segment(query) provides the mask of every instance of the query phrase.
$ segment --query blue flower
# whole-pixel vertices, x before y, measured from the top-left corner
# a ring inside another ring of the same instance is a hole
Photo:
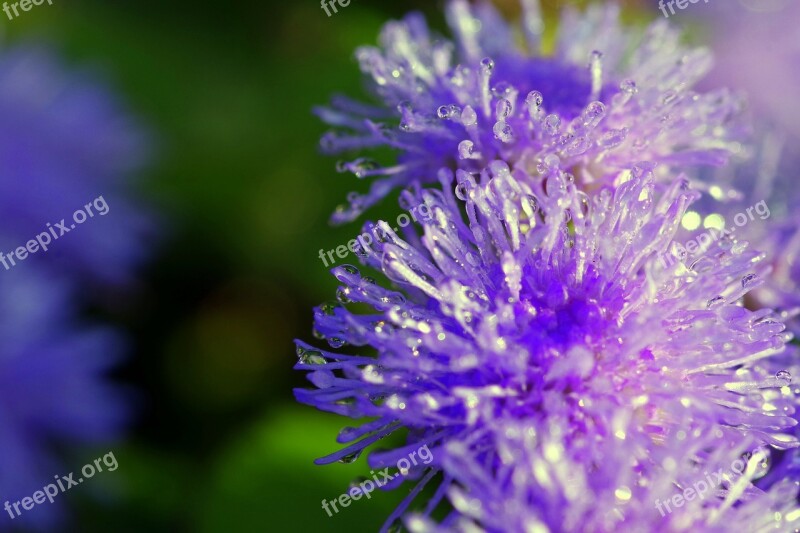
[[[143,130],[122,109],[115,95],[87,73],[68,73],[60,66],[52,52],[45,48],[27,45],[4,51],[0,56],[0,201],[0,211],[6,215],[0,233],[0,252],[8,254],[65,218],[68,231],[74,212],[101,196],[109,208],[108,216],[96,215],[53,243],[49,251],[26,259],[26,263],[43,262],[58,270],[96,283],[119,284],[131,282],[134,268],[146,257],[148,232],[152,225],[150,219],[132,199],[131,180],[133,172],[141,166],[147,150]]]
[[[522,27],[526,47],[519,48],[514,31],[486,1],[472,7],[464,0],[451,0],[447,5],[447,20],[455,36],[452,42],[431,33],[420,14],[387,24],[380,35],[380,47],[362,47],[356,55],[370,90],[381,103],[375,107],[340,97],[317,113],[335,130],[325,135],[320,143],[325,152],[335,154],[385,146],[398,151],[397,161],[386,166],[364,156],[339,164],[339,170],[353,172],[358,178],[377,177],[366,195],[350,194],[349,204],[338,207],[332,221],[349,222],[396,187],[432,182],[440,167],[478,171],[497,158],[528,172],[554,159],[582,185],[613,183],[621,170],[640,160],[659,164],[658,176],[667,178],[671,170],[723,164],[730,154],[741,150],[738,140],[747,133],[738,120],[741,102],[725,90],[702,93],[692,89],[712,65],[709,51],[681,46],[679,33],[662,20],[651,25],[644,34],[627,29],[619,23],[617,6],[591,6],[584,15],[569,8],[561,18],[555,50],[548,52],[542,44],[543,25],[536,0],[525,0]]]
[[[119,334],[109,329],[85,325],[75,317],[77,296],[71,284],[54,279],[31,264],[17,270],[0,273],[0,334],[4,342],[0,352],[0,458],[0,503],[19,501],[53,482],[53,475],[67,475],[75,465],[65,465],[60,462],[53,446],[95,446],[118,437],[129,415],[124,395],[109,382],[106,375],[123,354],[124,342]],[[63,498],[53,504],[38,506],[12,519],[3,513],[2,522],[48,528],[63,514]]]
[[[409,231],[401,238],[382,222],[383,238],[375,244],[360,243],[357,252],[365,268],[385,273],[394,286],[386,289],[351,265],[336,267],[339,303],[322,305],[315,312],[315,332],[333,348],[359,348],[357,355],[321,350],[299,341],[297,369],[305,371],[316,389],[297,389],[297,400],[349,418],[370,420],[357,428],[344,428],[338,440],[347,446],[317,462],[351,461],[372,444],[403,428],[408,432],[406,446],[369,454],[370,467],[385,468],[426,444],[435,458],[431,466],[416,465],[405,477],[418,485],[386,523],[386,528],[403,514],[411,531],[606,531],[622,528],[640,532],[664,519],[663,530],[722,530],[734,516],[745,531],[768,525],[785,529],[800,517],[796,503],[797,483],[783,478],[766,494],[752,483],[766,471],[754,467],[746,476],[715,489],[714,496],[661,516],[656,506],[708,470],[720,468],[759,444],[785,451],[800,444],[788,431],[795,426],[796,391],[780,358],[790,337],[779,317],[767,309],[752,311],[740,305],[744,296],[762,283],[764,256],[742,244],[718,243],[688,264],[672,256],[673,239],[688,206],[699,196],[681,177],[659,194],[651,164],[641,164],[619,175],[617,186],[604,186],[589,196],[555,166],[539,180],[496,160],[479,173],[440,171],[442,190],[414,188],[403,192],[400,203],[428,207],[421,234]],[[413,498],[432,479],[440,484],[422,514],[405,514]],[[453,510],[438,527],[428,515],[446,496]]]
[[[108,328],[88,324],[79,317],[89,287],[120,287],[132,280],[137,267],[146,254],[146,233],[152,221],[130,198],[130,174],[141,164],[145,146],[142,131],[122,109],[111,92],[90,77],[67,72],[47,49],[24,46],[0,52],[0,211],[5,215],[0,232],[0,250],[4,267],[0,267],[0,487],[0,503],[20,501],[81,465],[64,465],[62,452],[107,444],[119,435],[130,415],[126,396],[106,376],[125,353],[125,340],[120,333]],[[65,218],[69,229],[75,211],[88,211],[85,204],[93,204],[95,217],[36,253],[11,261],[11,254]],[[64,497],[51,504],[38,506],[12,518],[3,510],[3,524],[52,530],[63,514]]]

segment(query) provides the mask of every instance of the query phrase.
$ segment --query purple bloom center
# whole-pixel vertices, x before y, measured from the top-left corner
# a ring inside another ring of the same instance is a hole
[[[535,58],[519,56],[503,56],[496,59],[493,82],[502,81],[513,85],[523,97],[533,90],[539,91],[544,97],[548,112],[557,114],[569,120],[580,114],[589,101],[591,93],[591,82],[589,70],[551,58]]]

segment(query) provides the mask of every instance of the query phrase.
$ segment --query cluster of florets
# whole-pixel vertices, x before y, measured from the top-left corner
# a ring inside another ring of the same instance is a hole
[[[386,144],[399,150],[397,166],[380,167],[364,160],[341,165],[361,176],[385,176],[334,218],[348,220],[399,184],[401,206],[423,206],[429,215],[400,235],[382,221],[379,241],[356,246],[362,266],[337,266],[332,272],[341,283],[336,301],[315,311],[315,335],[330,345],[326,351],[298,341],[298,369],[306,371],[315,388],[295,391],[300,401],[365,423],[343,429],[338,441],[347,446],[317,462],[352,461],[371,445],[400,430],[408,431],[405,446],[368,454],[371,468],[393,466],[412,449],[427,446],[433,462],[409,467],[390,487],[411,479],[416,485],[383,529],[401,519],[411,531],[609,531],[623,526],[626,530],[721,531],[733,520],[745,528],[787,528],[800,522],[796,482],[786,475],[769,478],[770,450],[789,450],[800,445],[793,433],[798,394],[786,345],[790,339],[780,314],[743,305],[744,298],[769,274],[764,255],[732,237],[716,241],[688,260],[673,243],[688,207],[702,195],[694,180],[675,169],[722,162],[736,147],[736,101],[723,92],[702,95],[688,90],[707,67],[708,54],[681,49],[673,30],[656,23],[631,59],[621,60],[633,37],[617,28],[615,8],[592,8],[584,15],[566,12],[556,53],[551,57],[529,57],[514,47],[511,31],[486,3],[472,11],[464,1],[452,1],[447,11],[457,44],[434,40],[417,15],[387,26],[382,36],[383,49],[365,48],[357,55],[388,112],[341,100],[321,113],[329,122],[352,129],[357,135],[325,137],[328,149],[351,149]],[[542,33],[536,3],[527,1],[523,27],[533,49]],[[413,500],[432,483],[432,498],[412,513]],[[691,496],[684,490],[702,480],[707,489]],[[396,131],[372,120],[400,119]],[[742,463],[737,476],[727,472],[734,460]],[[381,273],[390,283],[376,282],[371,272]],[[441,507],[450,510],[439,520],[432,518]]]

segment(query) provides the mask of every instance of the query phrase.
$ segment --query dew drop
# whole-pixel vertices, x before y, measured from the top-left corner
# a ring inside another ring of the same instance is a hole
[[[605,106],[602,102],[594,101],[588,105],[583,115],[584,126],[590,128],[594,128],[605,115],[606,111]]]
[[[537,211],[538,211],[539,207],[538,199],[533,195],[524,195],[522,201],[522,208],[529,218],[534,216]]]
[[[538,91],[531,91],[526,98],[526,104],[530,107],[534,107],[538,110],[542,106],[543,102],[543,98],[542,94]]]
[[[464,181],[456,185],[455,194],[457,198],[463,201],[466,201],[468,197],[468,190],[467,185]]]
[[[335,349],[339,348],[345,345],[346,343],[343,339],[336,337],[331,337],[327,339],[327,341],[330,346]]]
[[[351,290],[349,287],[339,287],[336,292],[336,297],[339,302],[343,304],[351,303],[353,301],[349,297]]]
[[[331,302],[327,302],[322,304],[319,308],[324,315],[331,316],[335,314],[336,309],[340,307],[337,303]]]
[[[754,286],[758,281],[758,274],[748,274],[742,278],[741,283],[743,288],[749,288]]]
[[[701,257],[692,263],[689,268],[693,271],[697,273],[702,273],[707,272],[711,270],[715,267],[715,262],[711,258],[705,257]]]
[[[359,436],[360,432],[360,428],[353,427],[347,426],[342,429],[339,433],[337,439],[340,442],[348,442],[353,440]]]
[[[503,121],[497,121],[493,127],[493,131],[495,138],[505,143],[510,143],[514,138],[513,134],[513,130],[507,122]]]
[[[589,215],[590,209],[590,204],[589,199],[587,194],[581,191],[576,193],[582,216],[585,217]],[[570,181],[574,181],[574,177],[570,180]]]
[[[456,117],[460,115],[462,111],[461,108],[455,105],[444,105],[439,107],[437,111],[437,115],[442,119],[451,119]]]
[[[749,244],[747,241],[739,241],[733,245],[731,249],[731,253],[735,255],[741,255],[747,248]]]
[[[298,349],[298,361],[303,364],[312,365],[322,365],[327,363],[326,359],[322,355],[322,353],[316,350],[312,350]]]
[[[464,140],[459,143],[458,150],[460,159],[469,159],[473,155],[474,149],[474,143],[470,140]]]
[[[355,255],[360,258],[365,258],[369,255],[366,249],[361,243],[357,241],[353,248]]]
[[[777,372],[775,376],[778,381],[784,386],[790,384],[792,378],[790,373],[786,370],[782,370]]]
[[[378,384],[384,383],[384,379],[378,368],[373,365],[368,365],[363,368],[362,373],[362,377],[367,383]]]
[[[625,93],[630,95],[637,94],[638,90],[637,84],[632,79],[625,79],[620,84],[620,89]]]
[[[559,132],[561,124],[561,120],[559,116],[554,114],[550,114],[545,118],[544,123],[544,131],[550,135],[555,135]]]
[[[337,461],[340,463],[346,464],[350,464],[356,461],[361,455],[363,450],[359,450],[351,454],[342,457]]]
[[[466,126],[471,126],[477,124],[477,114],[471,106],[467,105],[464,108],[461,114],[461,119],[462,123]]]
[[[482,68],[484,72],[488,73],[492,71],[493,70],[495,66],[495,62],[490,58],[486,57],[487,58],[482,59],[480,63],[481,67]]]
[[[368,175],[372,171],[380,167],[377,161],[371,159],[365,158],[361,158],[349,164],[349,170],[358,178],[362,178]]]
[[[496,108],[496,116],[499,120],[504,119],[510,116],[512,112],[512,105],[510,101],[506,99],[502,99],[497,102]]]

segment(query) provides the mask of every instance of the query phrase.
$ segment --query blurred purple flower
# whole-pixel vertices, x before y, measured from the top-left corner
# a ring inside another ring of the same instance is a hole
[[[736,141],[746,133],[736,121],[741,102],[724,90],[702,93],[692,89],[712,65],[708,50],[686,48],[679,43],[680,35],[662,19],[652,24],[644,33],[627,30],[619,22],[617,5],[593,5],[583,15],[568,7],[561,18],[555,52],[546,55],[541,44],[543,26],[537,0],[525,0],[522,26],[526,47],[520,50],[513,30],[487,1],[472,7],[464,0],[451,0],[447,5],[447,20],[455,35],[454,43],[432,34],[421,15],[413,14],[385,26],[380,37],[380,47],[362,47],[356,54],[371,91],[381,103],[377,108],[340,97],[317,111],[323,120],[337,129],[325,135],[320,143],[325,152],[335,154],[386,145],[398,151],[397,163],[387,167],[365,157],[339,164],[339,170],[353,172],[358,178],[377,177],[366,196],[351,192],[348,206],[340,206],[332,217],[334,222],[350,221],[396,187],[431,181],[440,167],[477,171],[496,158],[529,172],[550,160],[571,171],[580,184],[613,182],[631,162],[646,160],[660,165],[657,173],[664,178],[673,170],[703,165],[721,165],[741,147]]]
[[[29,257],[23,267],[33,262],[40,262],[96,282],[119,284],[130,280],[133,269],[144,259],[149,219],[131,200],[130,174],[142,164],[146,148],[142,131],[122,110],[114,95],[89,75],[66,72],[49,49],[32,46],[20,46],[0,53],[0,211],[5,215],[0,233],[0,251],[7,254],[46,230],[46,223],[55,224],[65,217],[69,223],[73,213],[102,194],[110,209],[109,216],[97,217],[86,222],[77,230],[54,242],[49,251]]]
[[[324,304],[315,312],[315,333],[336,350],[346,345],[371,349],[350,355],[321,350],[298,341],[298,369],[305,371],[316,389],[296,389],[298,401],[354,419],[370,419],[358,428],[346,427],[337,439],[348,446],[317,463],[350,462],[371,445],[400,429],[408,429],[407,445],[369,454],[371,468],[385,468],[424,444],[434,453],[433,467],[413,466],[407,476],[417,485],[385,524],[384,531],[402,516],[411,531],[725,531],[733,521],[743,530],[797,527],[797,480],[777,479],[767,493],[752,483],[768,471],[756,460],[737,481],[727,480],[706,499],[696,499],[662,517],[656,506],[711,471],[728,466],[744,452],[764,443],[782,451],[800,445],[788,432],[793,428],[798,391],[781,357],[789,338],[779,317],[767,309],[752,311],[740,305],[746,294],[761,284],[763,254],[748,250],[745,243],[718,243],[687,266],[680,260],[662,262],[688,205],[699,196],[680,178],[658,195],[651,165],[640,164],[622,175],[618,187],[604,186],[591,196],[577,189],[564,172],[552,167],[541,181],[496,160],[478,174],[441,170],[442,191],[412,188],[401,193],[401,204],[426,205],[430,213],[421,236],[408,230],[402,240],[383,222],[384,239],[356,251],[366,267],[384,272],[398,290],[385,289],[350,265],[336,268],[339,304]],[[440,483],[420,515],[406,513],[420,490],[434,478]],[[447,497],[453,509],[438,527],[429,515]]]
[[[701,85],[708,88],[722,86],[735,87],[746,95],[758,138],[754,148],[741,153],[745,157],[735,165],[716,171],[707,171],[707,181],[717,184],[703,206],[704,215],[718,214],[730,229],[734,215],[753,203],[764,200],[771,213],[769,221],[749,224],[737,230],[739,238],[758,243],[759,250],[765,252],[773,270],[763,286],[752,294],[760,304],[786,311],[795,316],[800,308],[800,213],[797,209],[800,196],[796,182],[797,169],[800,162],[800,106],[792,104],[800,90],[800,41],[797,37],[796,22],[800,16],[800,3],[793,0],[739,0],[735,2],[714,3],[692,12],[707,31],[714,50],[715,65]],[[800,326],[795,319],[791,323],[795,332],[800,332]],[[764,53],[765,43],[769,43],[769,53]]]
[[[8,254],[65,217],[69,221],[75,211],[102,195],[110,209],[109,216],[96,217],[74,232],[52,242],[49,251],[40,251],[8,270],[0,268],[0,415],[0,503],[18,501],[52,483],[55,475],[67,475],[75,466],[61,463],[62,453],[76,446],[99,446],[118,436],[129,415],[125,395],[104,376],[126,351],[122,335],[110,329],[85,325],[78,317],[86,287],[120,285],[130,282],[148,247],[145,237],[153,222],[131,199],[130,173],[140,165],[146,149],[142,132],[117,103],[115,96],[94,79],[66,71],[48,49],[23,45],[0,53],[0,210],[5,216],[0,227],[0,251]],[[3,510],[3,525],[51,530],[58,523],[65,500],[62,496],[53,504],[40,505],[12,520]]]
[[[800,16],[800,4],[794,0],[740,0],[736,2],[718,2],[693,12],[708,30],[714,51],[715,65],[702,85],[706,87],[719,86],[733,87],[746,93],[749,105],[760,121],[770,123],[772,127],[792,135],[795,141],[800,140],[800,106],[786,104],[795,100],[800,86],[800,41],[796,34],[796,24]],[[764,52],[768,44],[770,53]]]
[[[52,445],[97,445],[117,436],[126,418],[127,409],[121,392],[103,379],[122,354],[124,344],[119,335],[109,330],[82,325],[75,317],[77,298],[70,286],[45,275],[31,264],[22,269],[0,273],[0,335],[4,342],[0,354],[0,454],[0,503],[18,501],[51,483],[54,475],[66,475],[75,465],[64,466],[57,459]],[[63,511],[64,499],[60,498],[53,504],[40,505],[13,520],[4,512],[0,520],[7,525],[51,528]]]

